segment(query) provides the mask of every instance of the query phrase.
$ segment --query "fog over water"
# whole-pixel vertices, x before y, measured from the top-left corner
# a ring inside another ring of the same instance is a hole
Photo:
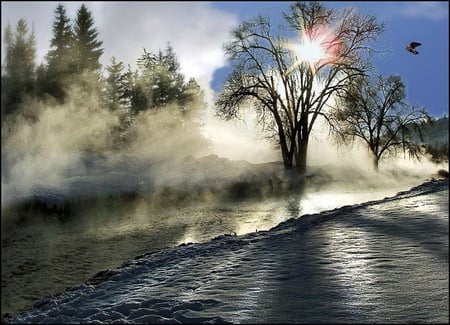
[[[75,88],[64,105],[34,101],[25,105],[25,114],[7,123],[2,131],[2,208],[13,200],[28,196],[36,186],[66,190],[74,177],[96,177],[91,173],[96,161],[105,170],[122,172],[132,177],[150,178],[161,185],[165,182],[171,182],[183,173],[183,164],[186,157],[201,158],[215,153],[221,158],[252,163],[264,163],[278,161],[280,155],[273,143],[265,141],[263,132],[259,132],[254,119],[235,122],[224,122],[215,117],[207,103],[198,103],[188,119],[181,116],[181,110],[174,106],[155,112],[150,110],[139,115],[133,128],[135,140],[121,150],[113,149],[111,134],[119,122],[119,114],[101,108],[97,94],[85,94]],[[371,171],[371,161],[366,149],[357,146],[337,148],[331,136],[325,131],[319,130],[313,134],[309,148],[308,162],[311,171],[317,167],[326,168],[327,174],[332,174],[335,168],[341,181],[345,181],[342,168],[351,171],[355,168],[370,178],[374,177],[382,183],[386,180],[392,181],[392,174],[401,176],[405,173],[427,177],[446,165],[438,166],[424,157],[419,162],[406,158],[387,160],[385,164],[381,163],[381,172],[376,174]],[[235,177],[236,173],[228,176],[224,170],[211,168],[203,173],[197,172],[195,177],[191,174],[187,182],[197,183],[208,177]],[[401,182],[401,177],[394,181]]]

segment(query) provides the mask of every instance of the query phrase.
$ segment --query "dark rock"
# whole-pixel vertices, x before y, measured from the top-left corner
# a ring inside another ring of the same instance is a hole
[[[449,178],[449,173],[448,171],[444,169],[440,169],[438,172],[438,175],[441,177],[445,178]]]

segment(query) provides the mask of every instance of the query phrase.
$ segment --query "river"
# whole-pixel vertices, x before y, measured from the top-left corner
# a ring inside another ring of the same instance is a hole
[[[108,271],[109,276],[99,275],[84,285],[79,285],[55,297],[43,299],[32,310],[4,319],[6,323],[35,323],[40,322],[63,323],[107,322],[122,323],[153,323],[157,322],[186,323],[221,322],[244,323],[284,323],[291,322],[314,323],[334,322],[343,323],[446,323],[448,319],[448,179],[426,183],[392,198],[350,206],[285,221],[267,231],[252,232],[241,236],[220,236],[201,244],[183,245],[144,255],[128,261],[120,268]],[[292,213],[293,200],[289,200],[287,212]],[[244,211],[257,211],[246,207]]]
[[[58,293],[73,285],[83,282],[101,269],[117,267],[132,257],[189,242],[203,242],[222,234],[229,233],[243,234],[261,230],[267,230],[292,217],[296,218],[305,214],[316,213],[345,205],[358,203],[391,196],[405,187],[386,190],[352,191],[337,191],[336,189],[305,192],[301,196],[293,194],[262,199],[245,199],[226,201],[196,202],[176,207],[156,208],[147,201],[100,200],[80,219],[61,222],[51,219],[38,219],[34,222],[20,227],[2,236],[2,313],[13,313],[30,308],[34,302],[42,297]]]

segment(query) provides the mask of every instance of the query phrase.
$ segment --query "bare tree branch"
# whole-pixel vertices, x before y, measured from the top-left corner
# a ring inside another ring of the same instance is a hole
[[[326,8],[321,2],[298,2],[290,6],[288,13],[283,14],[286,23],[275,29],[269,18],[259,16],[243,23],[232,31],[233,38],[225,47],[226,53],[232,64],[233,70],[216,101],[218,115],[228,119],[239,117],[239,110],[246,105],[253,107],[263,128],[269,131],[269,137],[277,134],[283,160],[286,168],[291,168],[295,163],[298,170],[303,173],[306,169],[306,159],[309,136],[318,118],[323,117],[329,124],[335,121],[323,111],[333,97],[345,93],[356,77],[365,75],[370,68],[370,58],[376,51],[371,44],[383,30],[384,26],[378,23],[373,16],[361,16],[351,9],[339,10]],[[324,50],[325,56],[310,62],[300,59],[291,47],[294,42],[291,35],[311,43],[316,42]]]

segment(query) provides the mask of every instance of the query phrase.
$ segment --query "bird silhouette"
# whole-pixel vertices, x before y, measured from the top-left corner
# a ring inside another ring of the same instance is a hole
[[[408,51],[416,55],[420,53],[415,49],[415,48],[421,45],[421,43],[415,42],[411,42],[406,48]]]

